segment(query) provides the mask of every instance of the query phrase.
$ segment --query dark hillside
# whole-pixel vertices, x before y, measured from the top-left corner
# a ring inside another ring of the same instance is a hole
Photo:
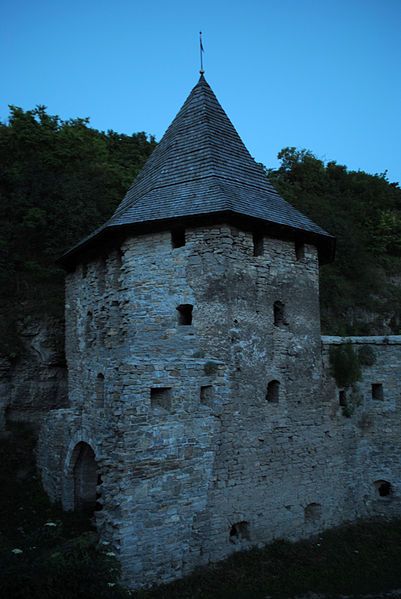
[[[332,162],[325,163],[306,150],[299,151],[294,148],[286,148],[280,152],[281,167],[267,172],[277,189],[286,199],[337,238],[337,252],[335,262],[320,269],[322,331],[327,334],[397,334],[401,332],[401,190],[397,183],[389,183],[385,174],[371,175],[361,171],[349,171],[345,166]]]
[[[0,351],[11,355],[18,351],[15,327],[18,318],[25,315],[62,314],[63,294],[63,272],[54,265],[55,259],[69,247],[107,219],[112,213],[155,146],[155,140],[144,133],[137,133],[130,136],[109,131],[105,133],[89,127],[89,119],[76,119],[64,121],[47,113],[45,107],[40,106],[30,112],[12,106],[8,123],[0,124],[0,314],[1,318]]]
[[[105,133],[90,127],[88,119],[63,120],[50,114],[41,106],[28,112],[12,106],[9,121],[0,126],[0,353],[12,356],[19,353],[19,338],[16,332],[18,320],[27,316],[62,315],[63,297],[63,272],[53,264],[56,257],[108,218],[114,210],[155,146],[155,140],[144,133],[125,135],[109,131]],[[282,195],[338,239],[336,262],[321,269],[321,299],[323,332],[346,334],[400,333],[401,326],[401,189],[382,175],[348,171],[346,167],[332,162],[326,164],[307,151],[288,148],[280,152],[281,164],[280,169],[268,171],[269,177]]]

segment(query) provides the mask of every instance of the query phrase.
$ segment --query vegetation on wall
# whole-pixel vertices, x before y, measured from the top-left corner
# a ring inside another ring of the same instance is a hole
[[[335,380],[337,387],[344,388],[352,386],[361,379],[361,366],[358,354],[353,348],[351,342],[339,345],[334,345],[330,347],[330,352],[329,356],[330,360],[331,373]]]
[[[371,346],[367,345],[363,345],[358,349],[358,354],[359,362],[361,366],[369,366],[369,367],[373,366],[376,362],[376,354],[374,350]]]
[[[346,343],[341,345],[331,346],[329,356],[331,373],[336,383],[337,387],[344,390],[342,405],[342,412],[344,416],[351,417],[355,410],[362,402],[362,395],[357,383],[361,380],[362,374],[362,366],[372,365],[375,359],[375,355],[373,351],[361,351],[361,347],[357,352],[350,343]],[[372,350],[367,345],[366,350]]]

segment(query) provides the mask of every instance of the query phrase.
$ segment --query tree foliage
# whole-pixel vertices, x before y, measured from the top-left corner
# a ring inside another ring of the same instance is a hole
[[[55,261],[65,250],[109,218],[155,146],[155,140],[144,133],[125,135],[112,131],[102,132],[90,127],[89,120],[80,118],[64,121],[57,116],[49,115],[43,105],[28,111],[11,105],[8,123],[0,123],[0,307],[3,325],[0,335],[2,350],[11,353],[16,336],[13,330],[18,317],[27,313],[56,311],[61,314],[63,297],[63,272],[55,266]]]
[[[63,120],[48,113],[43,105],[27,112],[12,105],[8,122],[0,124],[0,323],[0,350],[12,354],[16,349],[15,324],[21,316],[37,313],[62,313],[63,297],[63,272],[55,266],[55,259],[71,246],[109,218],[155,146],[155,140],[144,133],[125,135],[111,131],[103,132],[90,127],[88,119]],[[290,202],[337,238],[337,255],[335,263],[321,268],[321,298],[323,331],[336,334],[397,333],[401,331],[401,191],[397,184],[389,182],[385,174],[372,175],[362,172],[348,171],[346,167],[333,162],[324,163],[309,151],[286,148],[279,153],[281,164],[278,169],[266,171],[279,192]]]
[[[332,161],[325,163],[309,151],[286,147],[278,154],[281,164],[279,169],[266,171],[274,185],[284,198],[337,238],[337,250],[335,263],[321,267],[321,291],[322,327],[324,332],[334,334],[377,334],[389,332],[401,333],[401,289],[400,285],[401,263],[401,190],[397,183],[389,183],[386,173],[373,175],[360,171],[350,171],[344,166]]]
[[[345,344],[330,347],[330,359],[331,373],[335,380],[338,387],[343,388],[349,387],[353,385],[361,379],[361,366],[358,354],[354,350],[350,342]]]

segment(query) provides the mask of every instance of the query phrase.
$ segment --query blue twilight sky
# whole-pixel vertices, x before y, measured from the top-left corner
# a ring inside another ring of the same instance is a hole
[[[401,181],[401,0],[151,0],[1,0],[0,5],[0,119],[6,120],[10,103],[29,109],[45,103],[50,113],[66,118],[89,116],[93,127],[128,133],[144,131],[160,138],[197,80],[199,67],[198,32],[203,30],[206,77],[254,158],[268,166],[277,166],[276,154],[286,145],[310,149],[320,158],[345,164],[350,168],[379,173],[387,169],[390,181]]]

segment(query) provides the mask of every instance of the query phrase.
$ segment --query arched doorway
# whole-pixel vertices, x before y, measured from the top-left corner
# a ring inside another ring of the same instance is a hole
[[[73,456],[73,460],[74,464],[73,469],[74,497],[74,510],[83,511],[90,514],[97,510],[101,509],[101,504],[98,502],[99,498],[98,488],[102,481],[98,469],[95,454],[90,445],[84,442],[79,442],[74,449]]]

